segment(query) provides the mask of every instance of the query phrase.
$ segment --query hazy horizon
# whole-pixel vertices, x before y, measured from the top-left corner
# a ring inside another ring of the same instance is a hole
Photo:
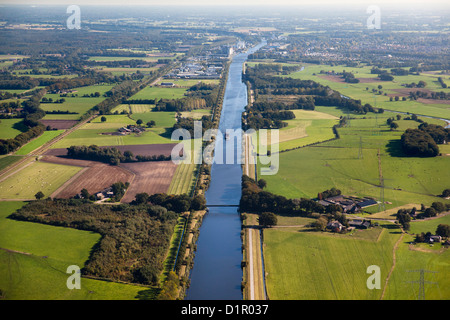
[[[396,8],[408,10],[415,8],[432,9],[436,8],[443,9],[450,9],[449,1],[441,0],[430,0],[425,2],[417,0],[347,0],[341,1],[319,0],[314,1],[310,0],[244,0],[246,1],[239,0],[217,1],[213,2],[205,0],[191,0],[187,5],[185,1],[177,0],[167,0],[162,3],[158,0],[130,0],[125,4],[120,0],[81,0],[77,1],[69,0],[37,0],[33,1],[27,0],[0,0],[0,5],[5,5],[58,6],[78,5],[87,6],[121,6],[125,7],[136,6],[155,6],[159,7],[170,6],[188,6],[193,7],[197,6],[212,7],[216,6],[239,7],[246,6],[269,7],[297,7],[302,6],[327,8],[328,7],[359,7],[373,5],[388,8]]]

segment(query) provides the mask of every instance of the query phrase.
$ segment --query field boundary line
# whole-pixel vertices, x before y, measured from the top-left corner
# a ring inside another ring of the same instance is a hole
[[[80,176],[90,168],[91,167],[84,167],[84,168],[80,170],[73,176],[62,185],[49,196],[52,198],[54,198],[68,186]]]
[[[11,172],[5,176],[1,177],[0,179],[0,183],[24,169],[28,167],[34,163],[37,162],[32,160],[27,164],[24,165],[16,170],[12,172]]]
[[[382,294],[381,295],[380,300],[383,300],[386,290],[388,283],[393,272],[396,264],[396,251],[405,234],[403,231],[400,237],[395,244],[393,248],[393,263],[388,275],[385,281],[385,283]]]

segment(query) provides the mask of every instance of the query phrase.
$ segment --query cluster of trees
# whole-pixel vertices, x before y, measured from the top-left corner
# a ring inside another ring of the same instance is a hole
[[[265,181],[261,180],[257,181],[243,174],[242,181],[242,193],[240,201],[240,212],[258,213],[267,212],[271,212],[275,214],[280,214],[290,216],[305,216],[317,218],[319,214],[335,214],[341,212],[342,210],[340,206],[329,206],[325,207],[318,202],[312,199],[303,198],[297,199],[288,199],[283,196],[274,194],[263,189],[266,185]],[[340,190],[332,188],[333,189],[322,191],[322,195],[340,194]]]
[[[350,83],[359,83],[360,81],[359,79],[355,78],[354,74],[350,72],[347,72],[343,71],[342,76],[345,82]]]
[[[26,143],[32,139],[41,135],[45,130],[45,126],[37,121],[45,116],[45,112],[39,107],[40,103],[39,102],[42,97],[45,93],[45,89],[43,89],[38,91],[27,100],[22,103],[23,109],[21,115],[25,118],[22,122],[28,129],[28,130],[19,134],[15,138],[9,139],[0,139],[0,154],[6,154],[12,152],[16,150]]]
[[[214,122],[212,121],[210,116],[205,115],[199,120],[193,118],[187,117],[180,117],[182,116],[177,117],[177,122],[173,125],[172,130],[183,129],[188,130],[192,138],[193,136],[194,138],[194,122],[197,121],[201,121],[202,129],[202,134],[204,134],[206,130],[214,128]]]
[[[16,90],[21,89],[25,90],[35,88],[35,87],[40,85],[40,81],[39,80],[28,77],[17,77],[5,76],[1,76],[0,79],[0,89],[5,90]]]
[[[441,126],[423,122],[418,129],[407,129],[401,138],[401,143],[403,151],[409,156],[432,157],[439,155],[439,148],[437,144],[441,144],[450,139],[450,130]]]
[[[112,190],[114,196],[110,197],[113,202],[118,202],[121,200],[129,186],[129,182],[124,183],[120,181],[111,185],[111,192]],[[96,197],[96,195],[90,194],[87,189],[83,188],[80,193],[80,194],[74,197],[75,199],[79,197],[92,201],[101,200]],[[44,197],[42,193],[42,197],[38,198],[36,194],[36,199],[39,200]]]
[[[246,118],[246,122],[244,126],[245,130],[251,128],[256,130],[263,129],[280,129],[287,126],[289,124],[281,120],[290,120],[295,118],[295,114],[290,110],[286,110],[274,111],[270,110],[270,111],[261,112],[257,112],[249,111]]]
[[[445,88],[443,89],[447,88],[447,84],[444,82],[442,77],[438,77],[438,82],[441,84],[442,88]]]
[[[409,98],[413,100],[417,100],[418,98],[431,99],[442,100],[446,100],[450,99],[450,94],[443,91],[437,92],[430,92],[422,91],[416,90],[418,91],[410,91],[409,94]]]
[[[159,276],[163,268],[163,263],[178,216],[177,214],[163,207],[148,204],[134,205],[125,204],[106,206],[100,206],[92,203],[88,200],[82,199],[48,199],[29,203],[10,216],[14,219],[67,227],[96,232],[102,235],[99,244],[94,247],[89,259],[82,270],[82,274],[109,279],[151,285],[159,285]]]
[[[203,195],[198,195],[193,198],[189,197],[187,194],[175,195],[170,195],[163,193],[161,193],[150,195],[146,193],[140,193],[136,195],[135,200],[131,203],[136,204],[144,204],[149,203],[160,206],[177,213],[181,213],[186,212],[192,210],[196,211],[198,210],[202,210],[206,208],[206,200]]]
[[[299,70],[299,66],[293,66],[278,64],[258,64],[253,67],[257,73],[263,73],[268,74],[268,73],[280,75],[280,74],[285,75]],[[249,54],[249,59],[253,59],[257,57],[259,53],[254,53],[250,55]],[[265,56],[268,53],[264,53]]]
[[[207,106],[211,106],[213,102],[208,98],[209,96],[196,97],[192,95],[192,96],[180,98],[181,99],[161,99],[157,102],[155,106],[154,111],[170,111],[175,112],[190,111],[195,109],[206,108]]]
[[[444,238],[446,238],[450,237],[450,225],[444,224],[439,224],[436,229],[435,234]],[[415,238],[415,242],[418,243],[428,242],[433,233],[430,232],[422,232],[418,234],[417,233]]]
[[[425,81],[421,80],[416,84],[417,83],[413,82],[409,84],[405,84],[405,87],[410,88],[422,88],[426,87],[427,83]]]
[[[320,106],[335,106],[339,108],[349,110],[357,113],[364,114],[368,112],[374,112],[378,111],[373,108],[373,106],[367,103],[363,105],[361,104],[361,100],[356,100],[343,96],[339,93],[335,91],[331,95],[323,96],[314,96],[314,104]]]
[[[331,188],[331,189],[323,191],[324,192],[318,193],[318,198],[319,200],[326,199],[330,197],[338,196],[341,195],[341,190],[337,189],[334,187]]]
[[[445,204],[437,201],[432,203],[430,207],[426,207],[422,203],[421,210],[420,214],[414,206],[412,209],[400,209],[397,211],[396,218],[401,225],[402,225],[403,229],[408,230],[410,229],[410,223],[413,218],[421,219],[425,218],[434,217],[443,212],[450,209],[450,204]]]
[[[41,101],[41,103],[64,103],[66,100],[63,98],[54,100],[51,98],[49,98],[43,97]]]
[[[349,227],[348,219],[346,218],[345,214],[343,214],[339,212],[331,212],[333,213],[329,213],[321,215],[317,218],[317,220],[311,223],[310,226],[311,227],[317,231],[325,231],[327,226],[329,222],[333,221],[337,221],[343,225],[345,227]]]
[[[378,74],[378,78],[382,81],[392,81],[394,78],[388,71],[380,69],[376,67],[375,67],[371,69],[371,73],[374,74]],[[390,69],[392,70],[390,71],[394,70],[393,73],[394,75],[397,70],[398,69]],[[403,69],[399,69],[398,70],[402,70],[405,71]],[[402,72],[403,71],[399,71],[398,72]],[[406,71],[407,73],[408,75],[408,71]]]
[[[130,151],[124,151],[123,153],[115,147],[101,147],[94,145],[88,146],[72,146],[68,148],[67,157],[85,160],[97,161],[107,163],[113,165],[118,165],[122,162],[130,162],[163,161],[167,161],[171,159],[171,156],[159,155],[146,156],[142,155],[135,155]]]

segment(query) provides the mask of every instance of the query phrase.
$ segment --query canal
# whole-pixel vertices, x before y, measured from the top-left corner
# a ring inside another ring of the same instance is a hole
[[[228,161],[214,161],[211,168],[211,180],[209,188],[205,195],[209,212],[204,218],[197,243],[197,249],[190,278],[190,285],[186,295],[186,300],[242,300],[241,286],[242,276],[241,262],[242,258],[240,232],[242,228],[237,206],[241,196],[241,187],[242,169],[241,164],[236,161],[232,163]],[[266,43],[263,42],[245,53],[241,53],[234,56],[230,65],[219,126],[219,130],[225,135],[227,129],[241,129],[241,116],[247,104],[247,87],[242,81],[242,75],[243,65],[247,59],[248,55],[256,51]],[[240,158],[242,150],[237,147],[241,144],[230,140],[218,146],[223,148],[222,155],[231,150],[227,147],[227,143],[234,143],[233,151],[235,160]],[[229,207],[219,207],[225,204]]]

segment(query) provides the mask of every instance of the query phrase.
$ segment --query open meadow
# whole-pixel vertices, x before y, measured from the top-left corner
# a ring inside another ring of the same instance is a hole
[[[23,199],[27,200],[35,198],[35,194],[40,191],[47,197],[49,196],[64,183],[77,173],[81,168],[77,167],[40,162],[30,162],[30,164],[25,166],[21,169],[13,174],[3,178],[0,182],[0,199]]]
[[[75,120],[79,119],[81,115],[85,114],[86,112],[105,99],[103,94],[114,86],[110,85],[92,85],[90,86],[74,88],[72,93],[68,93],[66,97],[61,97],[60,94],[54,94],[48,93],[43,97],[55,101],[65,98],[65,102],[61,103],[41,103],[40,108],[47,112],[58,111],[68,111],[75,114],[47,114],[44,118],[44,120],[58,119],[69,120]],[[97,97],[82,97],[85,95],[95,94],[97,92],[101,95]],[[72,94],[77,95],[72,98]]]
[[[366,285],[367,276],[366,269],[371,265],[380,265],[382,284],[383,284],[393,263],[392,250],[395,243],[400,237],[400,230],[392,224],[387,225],[370,230],[362,230],[350,235],[342,235],[324,232],[314,232],[304,228],[274,228],[264,230],[264,257],[268,295],[271,300],[359,300],[372,300],[379,299],[381,295],[381,290],[369,290]]]
[[[267,190],[291,198],[298,198],[303,197],[312,198],[316,197],[318,192],[334,187],[341,190],[344,195],[369,196],[381,201],[382,191],[380,179],[384,179],[384,199],[386,209],[392,208],[411,203],[423,203],[430,206],[433,201],[442,201],[437,196],[448,186],[446,176],[450,165],[446,156],[440,156],[432,158],[404,157],[398,151],[398,142],[402,133],[408,128],[416,128],[419,123],[408,120],[400,120],[398,129],[392,132],[388,127],[385,120],[389,117],[395,117],[394,113],[386,112],[382,114],[351,115],[352,119],[348,125],[337,129],[341,138],[307,147],[280,153],[278,171],[275,175],[259,176],[267,181]],[[341,111],[335,108],[321,107],[320,112],[326,112],[328,108],[332,115],[346,115]],[[375,213],[381,207],[377,206],[370,208],[370,212]]]
[[[425,81],[427,85],[425,89],[432,92],[450,92],[450,88],[443,89],[437,80],[438,75],[427,73],[422,73],[419,75],[395,76],[393,81],[384,81],[378,80],[376,74],[371,74],[371,66],[352,67],[305,64],[303,70],[292,73],[286,76],[296,79],[309,79],[328,86],[344,95],[357,100],[361,100],[362,104],[368,103],[376,107],[380,107],[388,110],[392,110],[430,116],[449,118],[448,104],[429,99],[423,99],[415,101],[406,100],[390,101],[390,97],[409,95],[406,92],[418,90],[413,88],[406,88],[401,84],[409,84],[413,82]],[[358,83],[347,83],[337,76],[320,74],[320,71],[329,72],[327,71],[342,72],[351,72],[361,81]],[[382,95],[378,91],[378,86],[382,87]],[[376,94],[372,91],[376,89]]]

